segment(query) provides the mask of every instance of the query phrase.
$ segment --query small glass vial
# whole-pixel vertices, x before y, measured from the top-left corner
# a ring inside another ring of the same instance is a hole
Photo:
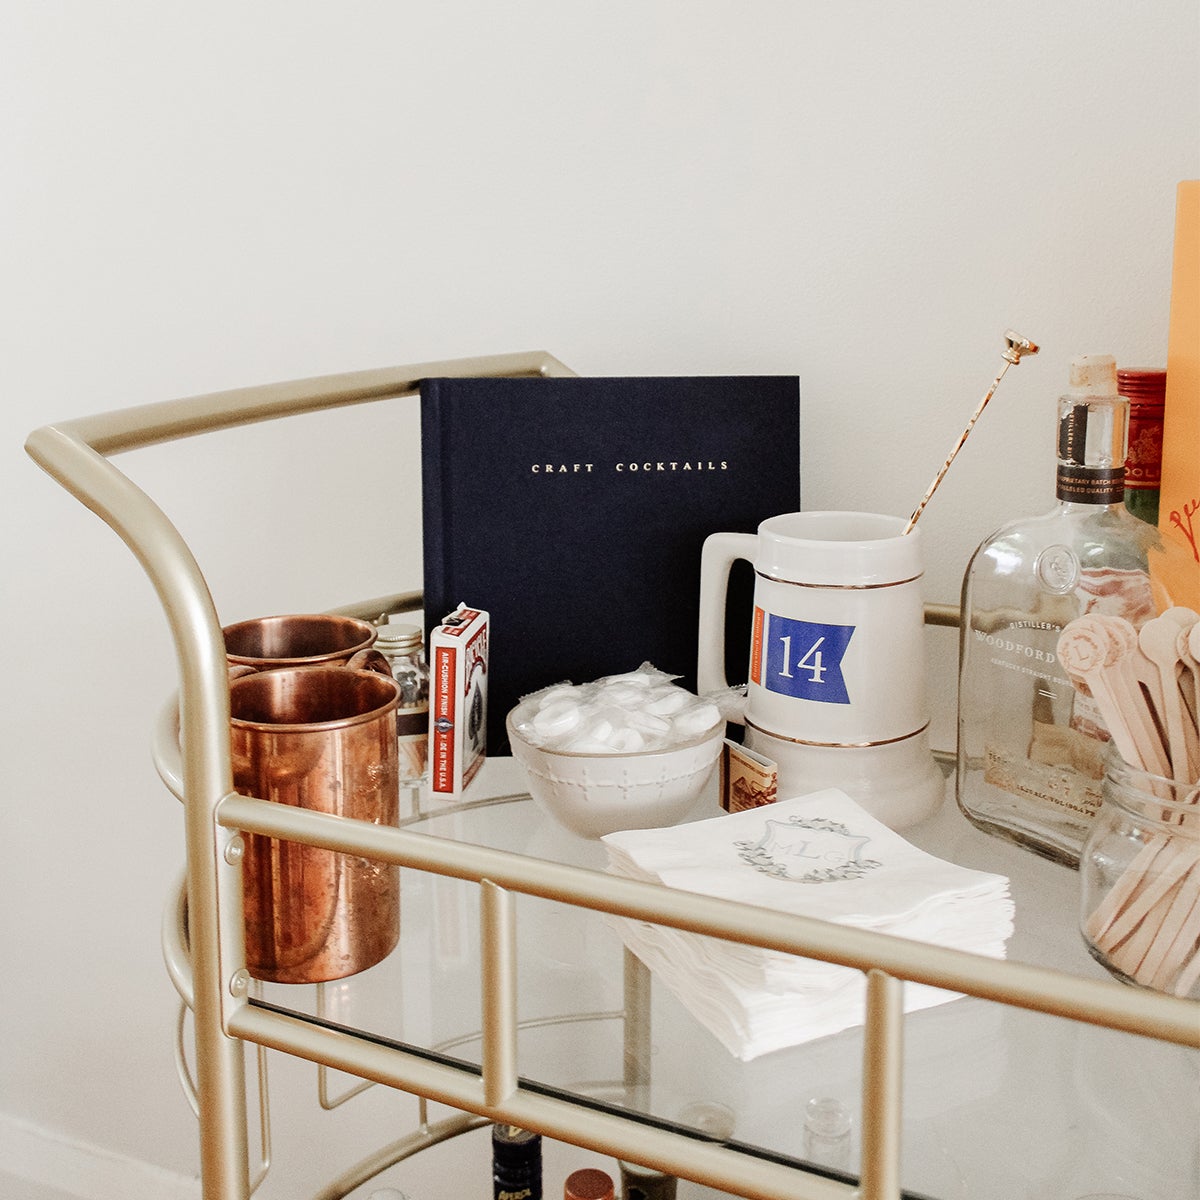
[[[402,688],[397,716],[399,738],[400,783],[415,784],[425,779],[428,769],[428,744],[430,675],[423,651],[423,635],[419,626],[407,624],[390,623],[379,626],[374,647],[388,659],[393,676]]]
[[[852,1120],[850,1112],[846,1105],[836,1098],[814,1097],[807,1102],[804,1112],[804,1155],[807,1160],[817,1165],[842,1171],[848,1170],[851,1162],[851,1142]]]
[[[542,1200],[542,1135],[511,1124],[499,1123],[492,1126],[492,1143],[494,1200]]]
[[[1081,931],[1090,954],[1121,981],[1180,996],[1200,999],[1200,783],[1183,784],[1138,770],[1124,762],[1110,746],[1103,787],[1103,801],[1081,855]]]
[[[1125,467],[1125,506],[1135,517],[1157,526],[1158,520],[1166,382],[1166,370],[1120,369],[1117,373],[1119,394],[1129,402],[1128,452]]]

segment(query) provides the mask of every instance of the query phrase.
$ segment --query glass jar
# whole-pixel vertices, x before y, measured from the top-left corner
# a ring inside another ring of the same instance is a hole
[[[1102,803],[1084,847],[1080,863],[1081,887],[1081,930],[1091,955],[1120,980],[1176,995],[1200,999],[1200,783],[1182,784],[1130,767],[1110,747],[1102,789]]]
[[[387,658],[393,677],[400,686],[401,691],[397,717],[400,760],[400,783],[417,784],[428,774],[430,672],[424,657],[422,629],[418,626],[398,623],[385,623],[378,628],[374,647]]]

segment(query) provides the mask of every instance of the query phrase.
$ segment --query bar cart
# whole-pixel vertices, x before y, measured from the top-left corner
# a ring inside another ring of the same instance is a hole
[[[235,794],[231,776],[227,674],[220,622],[204,576],[183,538],[155,503],[108,460],[118,452],[297,414],[411,396],[426,375],[570,375],[547,353],[529,353],[369,371],[153,404],[38,429],[26,444],[32,458],[123,538],[156,587],[180,661],[179,702],[165,713],[157,742],[184,746],[178,771],[159,753],[160,774],[183,802],[188,866],[163,928],[168,969],[194,1021],[194,1091],[204,1200],[246,1200],[263,1175],[251,1165],[244,1045],[281,1052],[447,1106],[456,1114],[347,1169],[319,1198],[338,1200],[407,1155],[489,1121],[502,1121],[734,1194],[766,1200],[890,1200],[903,1194],[1068,1200],[1104,1191],[1149,1200],[1180,1200],[1200,1189],[1200,1003],[1121,986],[1089,963],[1075,930],[1074,875],[970,829],[951,806],[912,839],[944,857],[1010,874],[1020,917],[1007,962],[607,876],[596,845],[546,830],[510,763],[498,761],[457,807],[429,807],[415,793],[400,828],[384,828]],[[246,972],[242,924],[240,839],[248,832],[320,846],[405,869],[402,947],[366,986],[403,1000],[368,1027],[341,1022],[318,990],[259,987]],[[847,966],[862,973],[867,1020],[854,1034],[740,1064],[718,1049],[621,946],[603,914],[619,915]],[[828,1092],[834,1077],[858,1103],[858,1153],[848,1169],[807,1160],[797,1136],[804,1097]],[[904,1015],[906,981],[946,989],[964,997],[923,1014]],[[420,609],[419,591],[349,604],[344,611],[367,617]],[[699,1117],[695,1097],[718,1099],[737,1119],[732,1131]],[[931,1160],[954,1160],[952,1183],[905,1157],[932,1138]],[[469,979],[479,1007],[449,1018]],[[933,607],[930,624],[955,624],[956,612]],[[438,996],[423,1022],[404,1007],[430,1008],[430,989]]]

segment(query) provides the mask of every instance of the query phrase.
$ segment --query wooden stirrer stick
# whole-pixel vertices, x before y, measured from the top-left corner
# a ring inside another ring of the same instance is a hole
[[[1146,622],[1139,631],[1138,638],[1140,650],[1156,670],[1159,684],[1155,699],[1159,699],[1161,714],[1165,725],[1171,774],[1177,784],[1191,783],[1196,777],[1194,737],[1189,739],[1183,715],[1183,705],[1179,687],[1178,670],[1179,666],[1178,645],[1179,626],[1169,618],[1159,617]]]
[[[1183,970],[1175,983],[1174,994],[1182,997],[1188,995],[1200,976],[1200,948],[1197,948],[1193,954],[1191,960]],[[1200,931],[1197,931],[1197,937],[1200,937]]]
[[[1197,946],[1200,935],[1200,858],[1191,870],[1152,950],[1143,962],[1141,980],[1160,990],[1168,990],[1172,982]]]
[[[1057,655],[1062,666],[1077,684],[1081,680],[1095,700],[1121,757],[1130,764],[1160,774],[1154,769],[1162,756],[1152,723],[1130,689],[1127,674],[1111,670],[1124,653],[1127,642],[1119,628],[1114,628],[1107,619],[1094,613],[1072,620],[1064,629],[1057,642]]]
[[[1182,839],[1170,838],[1162,855],[1155,863],[1156,871],[1151,875],[1141,871],[1141,885],[1127,904],[1123,906],[1119,914],[1097,942],[1101,949],[1114,948],[1142,927],[1149,927],[1152,934],[1154,922],[1146,920],[1152,911],[1191,869],[1195,861],[1195,849],[1178,844]]]

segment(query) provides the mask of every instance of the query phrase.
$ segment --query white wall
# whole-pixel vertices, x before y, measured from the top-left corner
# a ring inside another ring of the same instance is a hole
[[[1127,366],[1165,362],[1175,182],[1200,174],[1196,2],[825,4],[796,2],[548,3],[173,3],[10,2],[0,16],[0,246],[0,418],[4,423],[5,784],[1,868],[0,1113],[17,1122],[187,1175],[196,1170],[195,1130],[174,1082],[170,1053],[173,996],[158,959],[159,908],[182,857],[179,815],[148,764],[149,723],[172,684],[172,653],[151,590],[116,537],[32,466],[20,447],[28,430],[56,419],[244,384],[461,355],[544,347],[584,374],[797,372],[802,376],[805,505],[909,512],[1000,363],[1003,330],[1012,325],[1044,348],[1010,374],[924,519],[930,600],[954,600],[969,549],[1002,520],[1051,501],[1051,411],[1071,354],[1109,351]],[[411,407],[387,406],[144,451],[121,460],[177,520],[207,570],[223,619],[338,603],[420,584]]]

